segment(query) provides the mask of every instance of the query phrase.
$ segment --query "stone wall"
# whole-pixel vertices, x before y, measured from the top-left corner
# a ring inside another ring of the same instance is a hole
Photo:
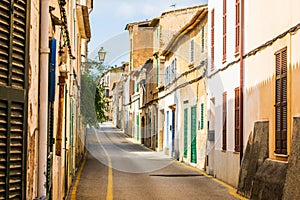
[[[300,157],[300,142],[299,144],[300,138],[300,118],[299,117],[295,118],[294,117],[293,126],[293,132],[291,150],[288,166],[287,171],[286,177],[283,194],[283,199],[286,200],[293,200],[300,199],[300,175],[299,171],[300,167],[300,161],[299,163]]]
[[[252,134],[250,134],[246,150],[243,159],[240,174],[238,188],[238,193],[250,199],[269,199],[276,200],[282,199],[284,186],[285,187],[286,199],[299,199],[299,184],[295,183],[295,181],[299,183],[299,176],[298,167],[293,164],[298,157],[299,153],[295,153],[299,148],[294,143],[292,149],[293,149],[290,161],[286,162],[269,159],[269,147],[268,143],[269,139],[269,122],[255,122],[253,137]],[[294,122],[294,141],[299,141],[295,130],[297,130],[297,123],[300,124],[300,120]],[[289,167],[290,178],[286,180],[287,169]],[[290,191],[296,191],[298,194],[298,198],[294,198],[294,194]]]
[[[238,193],[248,198],[252,197],[251,196],[254,178],[257,171],[264,161],[264,160],[268,158],[269,146],[269,142],[268,144],[269,138],[269,122],[265,121],[266,122],[256,122],[254,126],[254,132],[250,134],[247,145],[242,162],[240,171],[238,187]]]

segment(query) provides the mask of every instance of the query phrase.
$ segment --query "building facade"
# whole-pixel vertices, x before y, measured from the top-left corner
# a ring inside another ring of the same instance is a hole
[[[0,101],[1,105],[1,156],[1,171],[3,175],[0,182],[1,186],[0,199],[33,199],[44,196],[50,199],[65,199],[69,193],[72,180],[83,155],[82,132],[82,125],[80,117],[80,91],[81,55],[87,55],[87,44],[91,35],[89,25],[89,11],[92,7],[92,1],[46,1],[33,0],[29,1],[1,1],[1,28],[1,45],[3,49],[1,53]]]

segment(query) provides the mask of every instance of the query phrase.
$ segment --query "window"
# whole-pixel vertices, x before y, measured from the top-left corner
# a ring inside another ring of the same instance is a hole
[[[215,70],[214,69],[214,8],[211,12],[211,71]]]
[[[234,112],[235,120],[235,152],[240,152],[240,143],[239,138],[240,140],[239,135],[240,125],[239,116],[240,112],[239,101],[240,99],[239,90],[240,92],[239,88],[235,88],[235,114]]]
[[[105,93],[106,91],[106,95],[104,96],[109,97],[109,89],[106,89]]]
[[[235,32],[235,52],[237,53],[239,52],[240,42],[240,0],[236,0],[236,6],[235,4],[236,13],[236,17]]]
[[[276,90],[275,111],[276,133],[275,138],[276,142],[275,153],[280,154],[287,154],[287,49],[285,48],[275,53],[276,73]]]
[[[200,129],[203,130],[204,128],[204,105],[202,102],[201,107],[201,113],[200,120],[201,118]]]
[[[26,192],[27,186],[25,178],[27,175],[27,155],[34,156],[34,154],[27,151],[27,135],[29,128],[27,128],[28,114],[27,108],[28,102],[28,89],[27,85],[28,81],[29,57],[29,42],[28,44],[29,34],[28,32],[30,24],[29,14],[30,10],[28,5],[31,1],[5,1],[1,0],[0,7],[1,18],[0,23],[1,27],[0,32],[0,42],[1,46],[0,57],[0,140],[0,167],[1,171],[0,182],[0,199],[26,199]],[[48,177],[47,171],[44,175]],[[48,184],[45,189],[49,189]],[[33,141],[31,138],[29,141]],[[31,163],[29,167],[33,165]]]
[[[136,84],[136,92],[139,92],[139,84]]]
[[[177,60],[178,59],[174,58],[170,65],[168,65],[165,69],[165,85],[167,85],[173,81],[175,78],[176,80],[176,72],[177,68],[176,70],[177,66],[176,67],[177,63]]]
[[[222,150],[224,150],[224,152],[227,148],[227,94],[225,91],[223,94],[223,124],[222,137],[223,135],[222,140]]]
[[[226,14],[227,16],[226,9],[226,0],[223,0],[223,61],[227,60],[226,59],[226,25],[227,27],[226,20]]]
[[[190,62],[194,62],[194,40],[193,38],[190,42]]]
[[[159,60],[157,57],[156,62],[156,86],[158,86],[159,78]]]
[[[201,51],[203,54],[205,46],[205,43],[204,34],[205,36],[204,31],[204,26],[202,26],[202,30],[201,43]]]

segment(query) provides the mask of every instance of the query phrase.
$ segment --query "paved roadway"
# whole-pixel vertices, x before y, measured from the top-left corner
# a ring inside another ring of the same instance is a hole
[[[87,146],[88,152],[85,165],[80,176],[79,182],[75,189],[76,191],[76,200],[114,199],[119,200],[145,200],[176,199],[180,200],[185,199],[189,200],[198,199],[204,200],[207,199],[212,200],[216,199],[225,200],[238,199],[230,194],[229,189],[222,184],[218,183],[211,178],[205,176],[198,171],[170,159],[161,153],[153,152],[138,144],[135,144],[121,132],[108,123],[101,125],[100,130],[91,130],[87,135]]]

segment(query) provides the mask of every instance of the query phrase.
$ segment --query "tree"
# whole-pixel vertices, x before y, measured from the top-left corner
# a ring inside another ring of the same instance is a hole
[[[107,66],[104,66],[100,63],[90,60],[82,65],[81,86],[81,112],[83,119],[84,124],[88,124],[92,126],[98,127],[98,122],[102,122],[108,119],[105,115],[105,111],[107,110],[107,105],[105,101],[105,90],[102,83],[100,85],[99,78],[107,68]]]
[[[96,90],[95,101],[95,107],[97,119],[99,122],[103,122],[108,120],[108,116],[105,115],[106,112],[108,108],[108,103],[106,99],[105,92],[105,90],[104,83],[98,83]]]

